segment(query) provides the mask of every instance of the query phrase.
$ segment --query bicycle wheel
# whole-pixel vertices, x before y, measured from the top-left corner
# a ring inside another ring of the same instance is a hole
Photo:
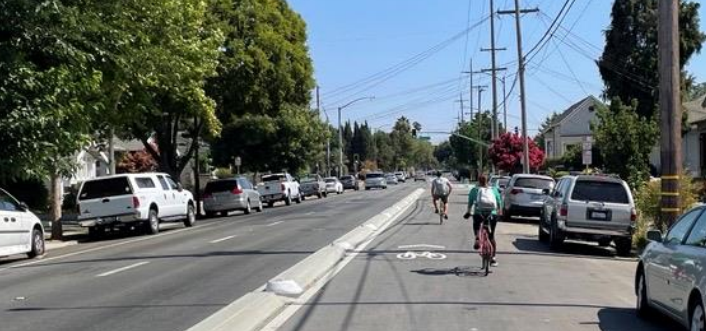
[[[489,257],[484,255],[482,259],[482,269],[484,272],[484,273],[486,277],[489,273],[490,262],[490,258]]]

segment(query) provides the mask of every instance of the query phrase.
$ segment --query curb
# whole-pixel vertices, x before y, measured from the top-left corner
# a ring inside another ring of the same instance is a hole
[[[353,251],[362,244],[372,239],[389,225],[415,202],[425,190],[417,189],[409,195],[334,241],[273,278],[265,285],[245,295],[186,331],[225,331],[229,330],[248,331],[259,330],[285,309],[292,300],[300,295],[336,268],[349,252]],[[298,285],[299,291],[295,293],[278,293],[276,283],[288,282]]]
[[[70,241],[61,241],[55,242],[50,240],[46,240],[45,243],[45,251],[48,251],[67,247],[77,245],[78,241],[74,240]]]

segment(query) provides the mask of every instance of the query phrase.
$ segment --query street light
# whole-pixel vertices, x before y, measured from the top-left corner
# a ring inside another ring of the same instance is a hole
[[[359,101],[366,100],[372,100],[376,97],[372,96],[363,97],[353,100],[346,104],[342,106],[338,107],[338,115],[339,137],[339,178],[343,173],[343,145],[342,132],[343,128],[341,122],[341,111],[347,107]]]

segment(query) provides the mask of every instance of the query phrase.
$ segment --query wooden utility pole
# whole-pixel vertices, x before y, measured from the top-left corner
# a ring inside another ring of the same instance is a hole
[[[492,105],[492,118],[491,139],[496,139],[499,133],[497,110],[498,106],[497,95],[497,71],[499,70],[496,66],[496,52],[498,51],[507,50],[504,48],[495,48],[495,27],[494,23],[495,13],[494,0],[490,0],[490,40],[491,47],[488,49],[481,49],[481,51],[487,51],[491,53],[491,69],[487,71],[491,71]]]
[[[518,60],[519,66],[518,72],[520,85],[521,113],[521,125],[523,144],[523,156],[522,161],[523,169],[523,173],[530,173],[528,140],[527,129],[527,113],[526,106],[525,83],[524,77],[525,67],[525,58],[523,54],[522,47],[521,20],[520,14],[527,13],[538,12],[538,9],[520,9],[519,0],[515,0],[515,10],[499,11],[498,14],[508,14],[515,15]]]
[[[486,85],[478,85],[474,86],[478,91],[478,110],[477,114],[478,136],[478,140],[483,140],[482,133],[483,126],[482,123],[482,92],[484,92],[487,87]],[[478,177],[483,173],[483,146],[479,144]]]
[[[678,23],[679,0],[663,0],[658,2],[658,12],[659,16],[658,29],[659,77],[659,105],[661,116],[661,211],[661,217],[663,224],[670,225],[675,221],[680,212],[679,180],[681,172],[682,152],[681,129],[682,119],[680,99],[679,32]]]

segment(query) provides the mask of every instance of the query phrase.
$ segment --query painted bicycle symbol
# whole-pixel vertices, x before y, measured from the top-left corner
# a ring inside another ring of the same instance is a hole
[[[407,260],[413,260],[417,258],[425,258],[433,260],[442,260],[448,258],[445,254],[433,252],[426,251],[422,252],[406,251],[408,252],[398,254],[397,257],[398,259]]]

